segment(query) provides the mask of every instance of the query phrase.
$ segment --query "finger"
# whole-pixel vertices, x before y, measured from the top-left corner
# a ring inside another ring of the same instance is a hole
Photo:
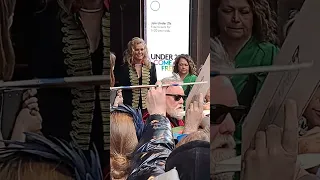
[[[204,97],[202,93],[200,93],[199,96],[199,101],[198,99],[199,104],[198,102],[199,105],[200,106],[198,107],[203,106],[204,102]]]
[[[32,97],[30,98],[25,101],[24,102],[25,105],[28,105],[33,103],[37,103],[38,102],[38,98],[34,97]]]
[[[31,110],[38,110],[39,108],[37,103],[33,103],[28,105],[27,104],[27,108]]]
[[[30,114],[33,116],[36,116],[41,117],[40,112],[35,110],[31,110]]]
[[[31,96],[35,96],[37,94],[37,90],[35,89],[30,89],[29,92],[30,97]]]
[[[266,132],[267,140],[267,147],[271,153],[276,151],[280,149],[281,147],[281,129],[275,125],[271,125],[267,128]]]
[[[241,170],[242,174],[243,172],[242,177],[244,177],[244,179],[251,179],[245,176],[250,176],[250,174],[252,170],[256,166],[255,162],[256,156],[257,158],[257,154],[256,150],[250,148],[245,152],[242,164]]]
[[[198,105],[200,104],[196,101],[194,101],[193,104],[193,109],[194,111],[198,111],[199,109]]]
[[[298,143],[298,119],[297,106],[294,100],[287,100],[285,104],[285,118],[283,134],[282,139],[282,145],[284,149],[285,150],[291,152],[295,152],[297,151]]]
[[[29,99],[30,95],[29,90],[28,90],[24,92],[22,98],[23,101],[25,101],[28,97]]]
[[[189,105],[189,111],[194,111],[194,105],[195,104],[191,103]]]
[[[156,83],[157,87],[156,89],[160,89],[158,90],[162,89],[162,82],[161,81],[157,81]]]
[[[255,140],[255,149],[257,154],[260,155],[260,156],[265,154],[267,149],[265,148],[267,148],[266,143],[266,136],[265,132],[261,131],[260,131],[256,133]]]

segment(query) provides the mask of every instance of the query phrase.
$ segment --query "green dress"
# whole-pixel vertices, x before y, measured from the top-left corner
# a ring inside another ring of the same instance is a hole
[[[279,48],[272,44],[267,42],[259,42],[255,37],[251,37],[238,54],[235,58],[235,68],[240,68],[258,66],[265,66],[272,65],[274,57],[278,54]],[[231,80],[239,100],[239,96],[242,91],[247,83],[250,75],[236,75],[231,78]],[[234,135],[237,146],[236,145],[237,155],[241,155],[241,147],[242,127],[242,123],[236,125],[236,130]],[[258,94],[266,78],[267,73],[258,73],[254,75],[258,81],[257,83],[255,96]],[[239,179],[239,175],[237,172],[234,179]]]
[[[240,68],[256,66],[265,66],[273,64],[273,60],[279,51],[279,49],[275,45],[266,42],[260,43],[256,38],[252,37],[249,40],[237,55],[235,59],[235,67]],[[231,78],[231,81],[234,87],[238,97],[245,86],[250,75],[236,75]],[[261,88],[268,73],[259,73],[254,75],[258,81],[256,89],[256,96]],[[238,124],[236,130],[235,134],[235,138],[240,145],[241,135],[241,124]]]
[[[196,82],[197,77],[198,76],[189,74],[183,79],[183,83],[187,83]],[[186,96],[188,96],[193,86],[194,85],[186,85],[182,86],[182,87]]]

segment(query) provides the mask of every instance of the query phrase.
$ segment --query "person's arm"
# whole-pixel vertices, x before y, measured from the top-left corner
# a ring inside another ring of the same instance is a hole
[[[148,92],[146,102],[148,111],[150,115],[146,122],[144,132],[134,153],[133,154],[133,158],[131,162],[132,171],[127,180],[147,179],[153,176],[157,176],[165,172],[165,166],[166,160],[169,156],[173,149],[174,149],[175,145],[171,129],[171,124],[169,120],[166,116],[166,89],[160,86],[155,88],[151,88]],[[158,82],[157,85],[161,85],[161,82]]]
[[[132,171],[127,180],[143,179],[147,179],[151,176],[157,176],[165,172],[165,166],[166,160],[175,147],[173,136],[171,131],[171,127],[169,119],[164,116],[160,115],[151,115],[147,120],[144,134],[140,140],[133,157],[132,162]]]

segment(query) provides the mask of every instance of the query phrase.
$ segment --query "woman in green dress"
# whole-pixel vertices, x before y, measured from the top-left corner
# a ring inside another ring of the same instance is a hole
[[[194,62],[190,56],[185,54],[181,54],[176,57],[174,63],[174,68],[173,72],[179,74],[179,75],[181,79],[185,83],[195,82],[197,78],[197,74],[196,67],[194,63]],[[184,91],[185,95],[188,96],[193,86],[189,85],[185,85],[187,86],[182,86]]]
[[[278,39],[275,33],[277,30],[277,25],[275,20],[276,16],[275,12],[271,9],[267,0],[228,0],[224,1],[214,1],[212,9],[214,14],[212,16],[213,20],[211,26],[213,29],[213,36],[217,36],[221,41],[231,60],[234,64],[235,68],[239,68],[257,66],[264,66],[273,64],[273,60],[279,51],[278,47],[276,46],[278,43]],[[266,73],[257,73],[252,76],[246,75],[237,75],[232,77],[232,81],[238,97],[239,104],[250,106],[256,96],[260,90],[267,75]]]

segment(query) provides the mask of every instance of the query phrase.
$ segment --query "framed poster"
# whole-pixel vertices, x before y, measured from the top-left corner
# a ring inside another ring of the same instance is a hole
[[[173,67],[173,63],[176,56],[180,54],[189,54],[190,44],[190,0],[144,0],[144,39],[147,43],[149,56],[151,60],[156,66],[158,81],[164,78],[172,75]]]

